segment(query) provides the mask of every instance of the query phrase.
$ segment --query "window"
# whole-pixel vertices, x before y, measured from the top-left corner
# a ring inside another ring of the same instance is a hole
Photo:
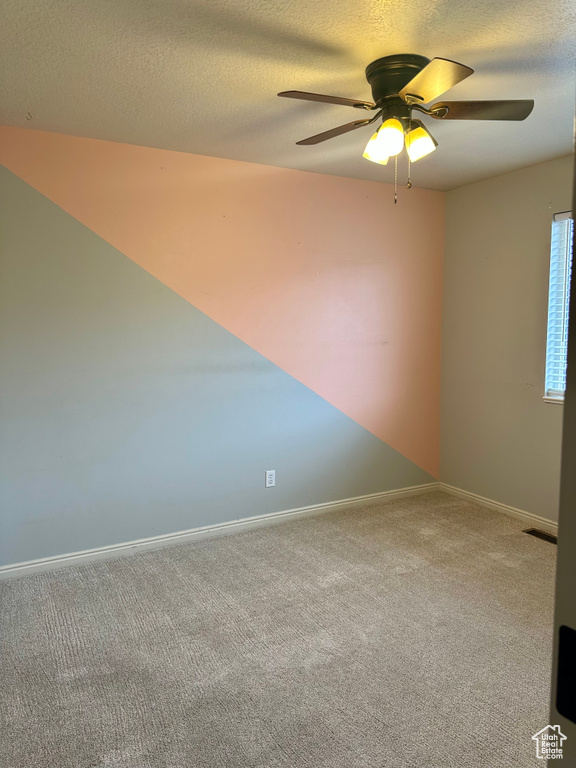
[[[563,401],[566,387],[566,372],[570,283],[572,264],[574,222],[571,212],[555,214],[552,226],[547,339],[545,387],[545,398],[557,401]]]

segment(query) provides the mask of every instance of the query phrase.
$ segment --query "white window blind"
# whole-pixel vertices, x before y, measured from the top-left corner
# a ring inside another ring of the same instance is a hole
[[[570,281],[572,267],[573,233],[574,223],[571,212],[555,214],[552,229],[549,294],[545,387],[545,397],[563,398],[566,386],[566,374]]]

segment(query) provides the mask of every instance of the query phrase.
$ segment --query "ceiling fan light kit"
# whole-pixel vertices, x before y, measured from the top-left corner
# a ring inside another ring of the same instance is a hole
[[[517,121],[527,119],[535,103],[531,100],[467,101],[443,102],[425,106],[451,88],[473,74],[474,70],[462,64],[443,58],[430,59],[416,54],[398,54],[381,58],[368,65],[365,74],[372,91],[373,102],[297,91],[280,92],[277,96],[350,106],[359,110],[376,112],[373,117],[354,121],[297,142],[300,145],[312,145],[371,124],[382,118],[382,124],[369,140],[362,157],[385,166],[391,156],[397,158],[405,145],[410,164],[433,152],[438,144],[423,122],[412,118],[414,110],[437,120],[498,120]]]

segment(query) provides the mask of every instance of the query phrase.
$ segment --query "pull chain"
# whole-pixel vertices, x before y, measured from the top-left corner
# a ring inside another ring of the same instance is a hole
[[[394,204],[397,204],[398,197],[397,194],[397,178],[398,158],[396,154],[395,156],[394,181]]]
[[[406,186],[407,190],[412,188],[411,175],[411,162],[409,154],[408,157],[408,178]]]

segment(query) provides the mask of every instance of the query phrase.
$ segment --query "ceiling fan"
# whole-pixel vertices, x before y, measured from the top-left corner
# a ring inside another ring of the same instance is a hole
[[[354,121],[299,141],[297,145],[313,145],[375,122],[382,117],[382,124],[370,139],[363,154],[365,158],[380,164],[386,164],[389,158],[398,155],[405,145],[409,159],[412,163],[436,149],[437,142],[421,121],[413,119],[412,112],[416,111],[437,120],[506,120],[519,121],[527,118],[535,105],[533,100],[463,101],[438,102],[428,107],[424,106],[472,74],[474,70],[462,64],[443,58],[429,59],[423,56],[411,54],[398,54],[377,59],[367,66],[365,74],[372,90],[373,102],[297,91],[283,91],[277,96],[342,105],[375,112],[373,117]]]

